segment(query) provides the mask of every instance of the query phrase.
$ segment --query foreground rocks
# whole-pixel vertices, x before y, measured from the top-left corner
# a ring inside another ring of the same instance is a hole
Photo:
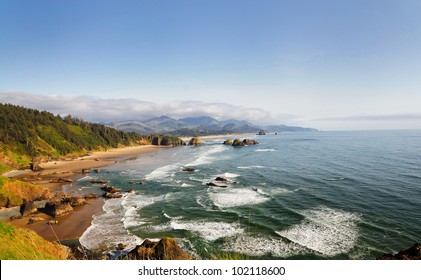
[[[421,243],[417,243],[413,245],[413,246],[394,255],[392,254],[386,254],[376,259],[381,260],[421,260]]]
[[[157,242],[153,242],[147,239],[140,245],[136,246],[136,248],[131,251],[127,254],[127,259],[132,260],[191,260],[192,258],[189,254],[183,251],[176,243],[174,239],[166,237]]]
[[[44,213],[51,216],[55,218],[63,216],[71,213],[72,211],[73,213],[73,208],[70,204],[66,203],[57,202],[53,202],[49,201],[51,202],[47,202],[44,209],[43,210]]]

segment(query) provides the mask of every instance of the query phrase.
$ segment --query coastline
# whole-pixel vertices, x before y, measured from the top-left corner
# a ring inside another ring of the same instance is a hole
[[[33,172],[29,170],[16,172],[8,172],[4,175],[20,180],[38,185],[41,185],[49,189],[52,194],[63,191],[66,187],[67,192],[77,191],[72,188],[73,183],[51,183],[50,180],[55,180],[62,178],[76,180],[83,176],[81,170],[86,169],[101,168],[126,160],[137,157],[143,154],[170,148],[161,146],[145,145],[143,146],[137,146],[112,149],[102,152],[93,152],[86,156],[70,158],[46,162],[40,164],[41,170],[37,172]],[[58,218],[54,218],[40,212],[34,216],[46,219],[32,224],[28,224],[29,219],[34,215],[11,221],[9,218],[4,219],[5,222],[18,227],[32,230],[45,239],[51,241],[78,240],[86,230],[92,224],[93,215],[101,213],[104,202],[102,197],[89,201],[89,203],[83,206],[74,208],[74,212]],[[46,223],[51,220],[56,220],[60,223],[52,226]],[[9,213],[15,213],[19,211],[19,206],[12,210],[8,209]]]

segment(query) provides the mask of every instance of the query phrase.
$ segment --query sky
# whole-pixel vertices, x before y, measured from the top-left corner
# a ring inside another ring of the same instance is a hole
[[[72,114],[90,121],[103,121],[147,118],[162,115],[178,118],[207,115],[222,119],[238,118],[248,120],[258,124],[281,124],[298,125],[326,130],[383,129],[421,129],[421,1],[415,0],[352,0],[253,0],[156,0],[118,1],[0,0],[0,102],[17,104],[62,114]]]

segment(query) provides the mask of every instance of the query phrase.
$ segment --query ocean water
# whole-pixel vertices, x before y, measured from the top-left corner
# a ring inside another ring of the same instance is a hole
[[[250,135],[259,145],[238,148],[222,145],[223,139],[206,140],[203,147],[178,147],[142,155],[138,158],[116,164],[97,174],[91,174],[77,182],[76,187],[84,191],[101,193],[98,185],[92,185],[88,181],[93,178],[111,180],[110,185],[136,191],[126,194],[120,199],[105,200],[104,213],[95,215],[91,226],[80,239],[81,244],[92,250],[113,250],[115,245],[121,242],[131,248],[146,238],[157,239],[167,236],[174,237],[183,248],[199,259],[210,259],[237,253],[252,259],[373,259],[385,252],[396,252],[421,241],[421,131],[363,131],[359,132],[334,132],[284,133],[264,136]],[[225,177],[229,182],[215,182],[217,176]],[[144,185],[130,185],[128,181],[143,181]],[[184,167],[194,167],[196,172],[183,172]],[[209,181],[226,187],[207,187]]]

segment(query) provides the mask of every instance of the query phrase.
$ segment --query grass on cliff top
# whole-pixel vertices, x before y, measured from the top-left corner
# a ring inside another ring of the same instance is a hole
[[[32,231],[16,228],[3,222],[0,222],[0,259],[3,260],[63,260],[67,259],[68,253],[67,249],[60,245],[49,242],[44,239]]]
[[[40,198],[44,197],[48,197],[48,189],[44,187],[24,182],[12,179],[7,178],[3,176],[0,176],[0,206],[4,207],[8,205],[9,206],[17,206],[23,203],[23,199],[30,201]]]

